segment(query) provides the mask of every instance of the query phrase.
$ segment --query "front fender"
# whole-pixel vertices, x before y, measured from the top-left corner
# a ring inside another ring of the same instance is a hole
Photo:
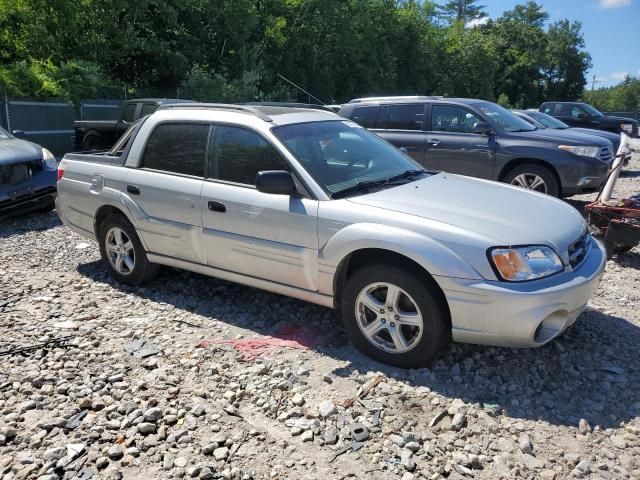
[[[405,229],[372,223],[353,224],[343,228],[330,238],[319,252],[319,269],[320,291],[326,294],[333,295],[334,276],[340,263],[349,255],[359,250],[366,249],[378,249],[387,250],[405,256],[420,265],[432,275],[468,279],[482,279],[481,275],[458,255],[446,246],[426,236]]]

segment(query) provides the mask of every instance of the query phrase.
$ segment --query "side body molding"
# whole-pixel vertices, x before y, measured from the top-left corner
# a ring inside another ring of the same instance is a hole
[[[481,279],[482,277],[458,255],[442,244],[428,237],[415,232],[380,224],[370,223],[350,224],[341,229],[331,237],[321,249],[319,253],[319,289],[321,294],[334,295],[334,279],[338,266],[349,254],[362,249],[385,249],[404,256],[416,262],[434,276],[442,276],[466,279]]]

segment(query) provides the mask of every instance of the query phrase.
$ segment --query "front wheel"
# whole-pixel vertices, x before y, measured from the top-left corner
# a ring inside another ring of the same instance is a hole
[[[526,164],[514,168],[507,173],[503,181],[512,185],[550,195],[550,196],[559,197],[561,192],[561,187],[554,173],[546,167],[534,164]]]
[[[358,348],[374,359],[387,364],[404,368],[417,368],[427,366],[446,345],[450,339],[450,322],[447,309],[437,292],[437,284],[425,274],[407,266],[379,263],[366,266],[358,270],[347,279],[341,303],[341,313],[347,330]]]
[[[158,265],[150,262],[147,258],[146,253],[138,236],[133,226],[124,216],[116,214],[108,217],[103,221],[99,229],[99,241],[101,256],[110,274],[119,282],[130,285],[139,285],[153,278],[157,273],[159,269]]]

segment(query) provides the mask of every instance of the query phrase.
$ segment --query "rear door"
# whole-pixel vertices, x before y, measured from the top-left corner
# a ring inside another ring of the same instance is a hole
[[[376,122],[376,127],[383,127],[373,129],[374,132],[387,141],[399,148],[406,150],[407,154],[419,163],[424,165],[425,160],[426,140],[426,135],[423,129],[425,116],[425,104],[417,103],[409,104],[391,104],[387,106],[383,106]]]
[[[256,173],[263,170],[291,170],[288,164],[269,141],[256,131],[237,126],[215,125],[212,132],[208,160],[208,177],[204,184],[202,192],[203,240],[207,261],[210,266],[308,290],[318,290],[318,277],[317,258],[318,254],[317,221],[318,201],[300,196],[278,195],[262,193],[255,188]]]
[[[200,204],[200,196],[203,184],[207,145],[210,127],[208,124],[170,122],[157,125],[150,133],[138,168],[131,168],[125,178],[125,188],[123,192],[127,204],[137,210],[136,217],[141,219],[138,229],[146,244],[151,252],[193,262],[207,263],[200,244],[202,223]]]
[[[482,178],[492,178],[494,163],[493,147],[490,138],[485,135],[472,133],[473,127],[483,120],[476,114],[463,106],[443,104],[432,104],[430,111],[430,122],[426,140],[427,148],[425,165],[428,169],[448,172]]]

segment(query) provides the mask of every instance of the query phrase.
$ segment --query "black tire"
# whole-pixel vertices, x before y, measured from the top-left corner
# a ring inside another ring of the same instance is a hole
[[[449,312],[433,279],[409,265],[382,262],[367,265],[357,270],[347,279],[341,299],[341,315],[346,328],[356,347],[372,358],[383,363],[402,368],[417,368],[428,366],[451,339],[451,329]],[[364,288],[375,282],[385,282],[398,286],[408,294],[418,307],[423,319],[423,329],[422,337],[411,350],[403,353],[390,353],[371,343],[360,329],[356,315],[356,301],[359,294]]]
[[[82,146],[83,150],[93,150],[99,147],[101,143],[101,138],[99,134],[95,132],[88,132],[83,138]]]
[[[109,272],[113,278],[122,283],[135,286],[140,285],[150,280],[156,276],[159,270],[159,265],[149,261],[143,246],[133,226],[126,217],[120,214],[115,214],[109,216],[103,221],[98,230],[98,238],[100,251],[102,259]],[[125,275],[118,272],[111,264],[107,256],[105,244],[107,235],[109,231],[112,227],[117,227],[123,230],[133,245],[134,255],[134,266],[130,273]]]
[[[534,164],[525,164],[516,167],[509,171],[504,177],[503,182],[508,183],[513,185],[516,178],[522,175],[535,175],[541,178],[544,182],[546,186],[546,192],[538,191],[541,193],[545,193],[551,196],[560,197],[561,193],[561,187],[556,176],[549,168]]]
[[[610,259],[614,254],[618,255],[619,254],[623,254],[628,252],[636,246],[633,244],[616,244],[609,242],[605,240],[605,246],[607,253],[607,258]]]

